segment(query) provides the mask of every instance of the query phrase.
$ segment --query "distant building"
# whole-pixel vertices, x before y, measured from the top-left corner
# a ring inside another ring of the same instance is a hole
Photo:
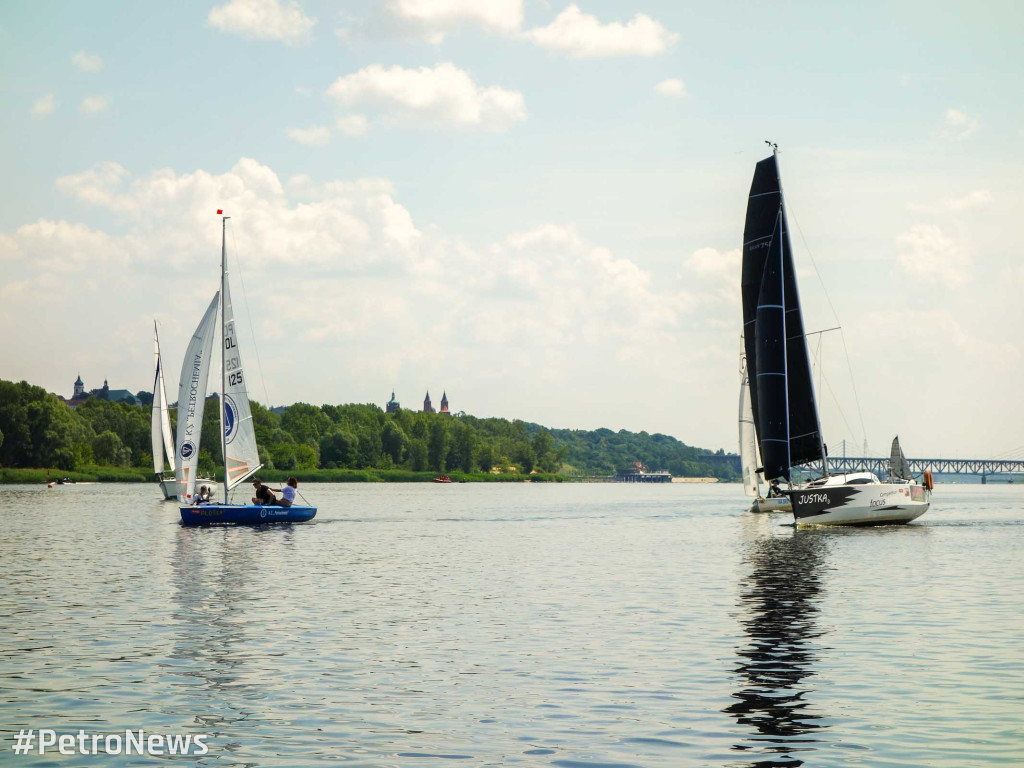
[[[70,407],[75,408],[91,397],[114,402],[125,402],[129,404],[138,406],[142,404],[138,397],[133,393],[127,390],[121,389],[111,390],[108,382],[105,378],[103,387],[86,392],[84,383],[79,375],[73,385],[73,395],[71,399],[64,400]]]
[[[440,413],[446,415],[451,415],[449,410],[449,406],[445,391],[443,393],[440,408]]]
[[[394,389],[391,394],[391,398],[386,405],[386,413],[396,413],[400,411],[400,403],[396,399]]]
[[[423,412],[428,413],[436,413],[432,406],[428,390],[424,401]]]

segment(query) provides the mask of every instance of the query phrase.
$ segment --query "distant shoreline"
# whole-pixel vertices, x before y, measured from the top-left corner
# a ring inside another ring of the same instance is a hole
[[[21,484],[50,484],[66,478],[73,483],[155,483],[154,474],[142,468],[94,467],[79,471],[39,468],[0,468],[0,485]],[[440,475],[436,472],[415,472],[407,470],[365,469],[268,470],[263,469],[257,474],[263,481],[280,484],[293,475],[301,483],[431,483]],[[517,473],[465,473],[449,471],[445,473],[453,483],[519,483],[530,482],[577,483],[614,482],[606,478],[548,473],[521,474]],[[695,477],[691,478],[673,478],[673,483],[703,483],[726,482],[716,478]],[[222,483],[220,473],[214,479]]]

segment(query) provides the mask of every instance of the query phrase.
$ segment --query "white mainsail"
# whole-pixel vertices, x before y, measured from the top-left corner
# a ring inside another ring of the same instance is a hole
[[[155,376],[151,414],[152,455],[155,474],[162,475],[165,470],[165,462],[169,464],[172,472],[176,469],[174,442],[171,432],[168,404],[156,322],[154,323]]]
[[[194,491],[208,376],[211,362],[213,341],[216,335],[216,324],[219,295],[218,291],[211,302],[188,346],[183,363],[179,385],[177,417],[177,451],[179,461],[176,470],[176,477],[179,501],[188,503]]]
[[[228,281],[225,274],[223,285],[223,379],[224,393],[222,409],[222,422],[226,477],[226,491],[229,491],[241,483],[261,467],[242,362],[238,346]]]
[[[757,458],[756,434],[749,394],[749,381],[745,372],[741,383],[739,399],[739,444],[742,474],[745,494],[749,497],[760,497],[760,478],[756,470],[758,465]]]

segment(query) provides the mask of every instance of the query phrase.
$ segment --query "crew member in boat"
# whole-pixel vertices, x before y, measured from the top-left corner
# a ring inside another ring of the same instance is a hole
[[[768,496],[770,498],[780,498],[784,496],[783,492],[782,492],[778,478],[776,478],[771,481],[771,484]]]
[[[261,506],[274,505],[276,502],[276,498],[271,489],[267,486],[263,485],[259,479],[255,478],[252,483],[256,494],[252,499],[252,504]]]
[[[294,503],[297,491],[297,480],[293,475],[287,478],[286,484],[279,489],[268,489],[271,491],[281,494],[281,498],[272,503],[274,503],[279,506],[286,507],[291,507]]]
[[[210,502],[211,498],[210,490],[207,486],[203,485],[195,495],[192,504],[194,506],[204,503]]]

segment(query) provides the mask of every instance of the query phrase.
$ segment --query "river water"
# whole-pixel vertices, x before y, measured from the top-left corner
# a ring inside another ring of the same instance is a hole
[[[1024,765],[1024,486],[937,486],[932,510],[909,527],[794,531],[788,515],[749,515],[740,485],[478,484],[423,485],[308,485],[300,489],[321,511],[313,523],[288,527],[185,529],[174,504],[157,500],[157,488],[134,485],[8,486],[0,489],[2,593],[0,597],[0,762],[16,765],[148,765],[144,757],[13,756],[12,736],[22,728],[106,734],[144,727],[147,733],[208,734],[209,754],[186,761],[210,766],[435,766],[444,764],[570,766],[981,766]]]

